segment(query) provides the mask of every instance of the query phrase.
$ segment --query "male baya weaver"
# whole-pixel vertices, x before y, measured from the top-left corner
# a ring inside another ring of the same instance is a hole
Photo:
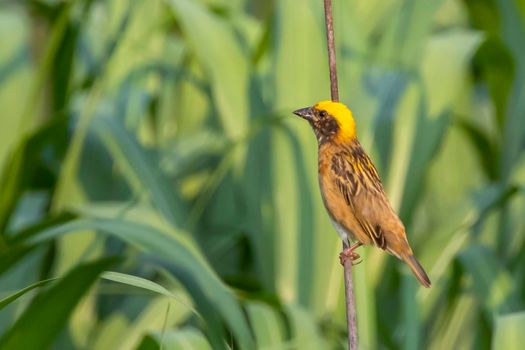
[[[356,136],[356,126],[351,112],[344,104],[330,101],[322,101],[313,106],[294,111],[295,114],[307,120],[313,129],[318,141],[318,167],[319,183],[323,200],[333,225],[343,241],[347,243],[348,248],[340,254],[341,265],[350,257],[353,264],[360,256],[353,251],[361,245],[374,245],[405,261],[423,286],[430,287],[431,283],[425,271],[414,256],[406,236],[404,225],[390,205],[377,172],[372,162],[363,149]],[[350,246],[350,240],[356,241],[355,245]]]

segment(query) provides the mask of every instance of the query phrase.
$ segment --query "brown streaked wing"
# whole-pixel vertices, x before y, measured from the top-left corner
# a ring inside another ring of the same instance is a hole
[[[346,149],[335,154],[332,158],[331,168],[336,177],[336,184],[347,204],[351,209],[357,221],[365,233],[371,238],[375,245],[383,249],[387,249],[387,244],[385,234],[377,215],[372,215],[373,211],[391,211],[389,204],[387,202],[383,188],[377,172],[371,161],[359,144],[355,142],[356,143]],[[371,206],[376,207],[371,210]]]

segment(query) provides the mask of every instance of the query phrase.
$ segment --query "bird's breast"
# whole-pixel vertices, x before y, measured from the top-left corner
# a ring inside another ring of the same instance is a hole
[[[335,151],[332,147],[325,146],[319,148],[319,166],[318,170],[319,180],[319,185],[323,201],[333,225],[342,240],[348,241],[349,239],[356,240],[355,229],[357,222],[350,208],[346,203],[341,193],[337,187],[336,182],[335,175],[332,170],[331,161]]]

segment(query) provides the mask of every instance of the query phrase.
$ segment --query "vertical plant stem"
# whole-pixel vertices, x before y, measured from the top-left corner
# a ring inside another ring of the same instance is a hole
[[[357,350],[358,346],[356,319],[355,297],[354,296],[352,276],[352,262],[347,259],[344,266],[344,277],[345,289],[346,307],[348,334],[348,345],[350,350]],[[335,48],[332,9],[332,0],[324,0],[325,19],[326,25],[327,44],[329,64],[330,79],[331,97],[332,101],[338,102],[339,100]],[[348,248],[347,242],[343,242],[343,250]]]
[[[333,27],[332,4],[332,0],[324,0],[325,19],[326,27],[327,44],[329,64],[331,94],[332,101],[339,102],[338,83],[337,79],[336,58],[335,50],[334,33]]]
[[[344,273],[345,295],[345,301],[347,318],[348,338],[348,342],[349,350],[357,350],[358,348],[357,328],[356,321],[356,314],[355,299],[353,287],[352,272],[352,264],[351,259],[347,259],[344,266]],[[343,250],[349,246],[343,241]],[[324,0],[329,1],[331,0]]]

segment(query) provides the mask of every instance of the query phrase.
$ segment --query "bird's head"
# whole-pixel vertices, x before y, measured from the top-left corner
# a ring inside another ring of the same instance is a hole
[[[301,117],[309,122],[315,133],[319,142],[331,141],[344,142],[353,140],[356,136],[356,125],[351,110],[345,105],[339,102],[325,101],[321,101],[313,106],[300,109],[292,112]]]

